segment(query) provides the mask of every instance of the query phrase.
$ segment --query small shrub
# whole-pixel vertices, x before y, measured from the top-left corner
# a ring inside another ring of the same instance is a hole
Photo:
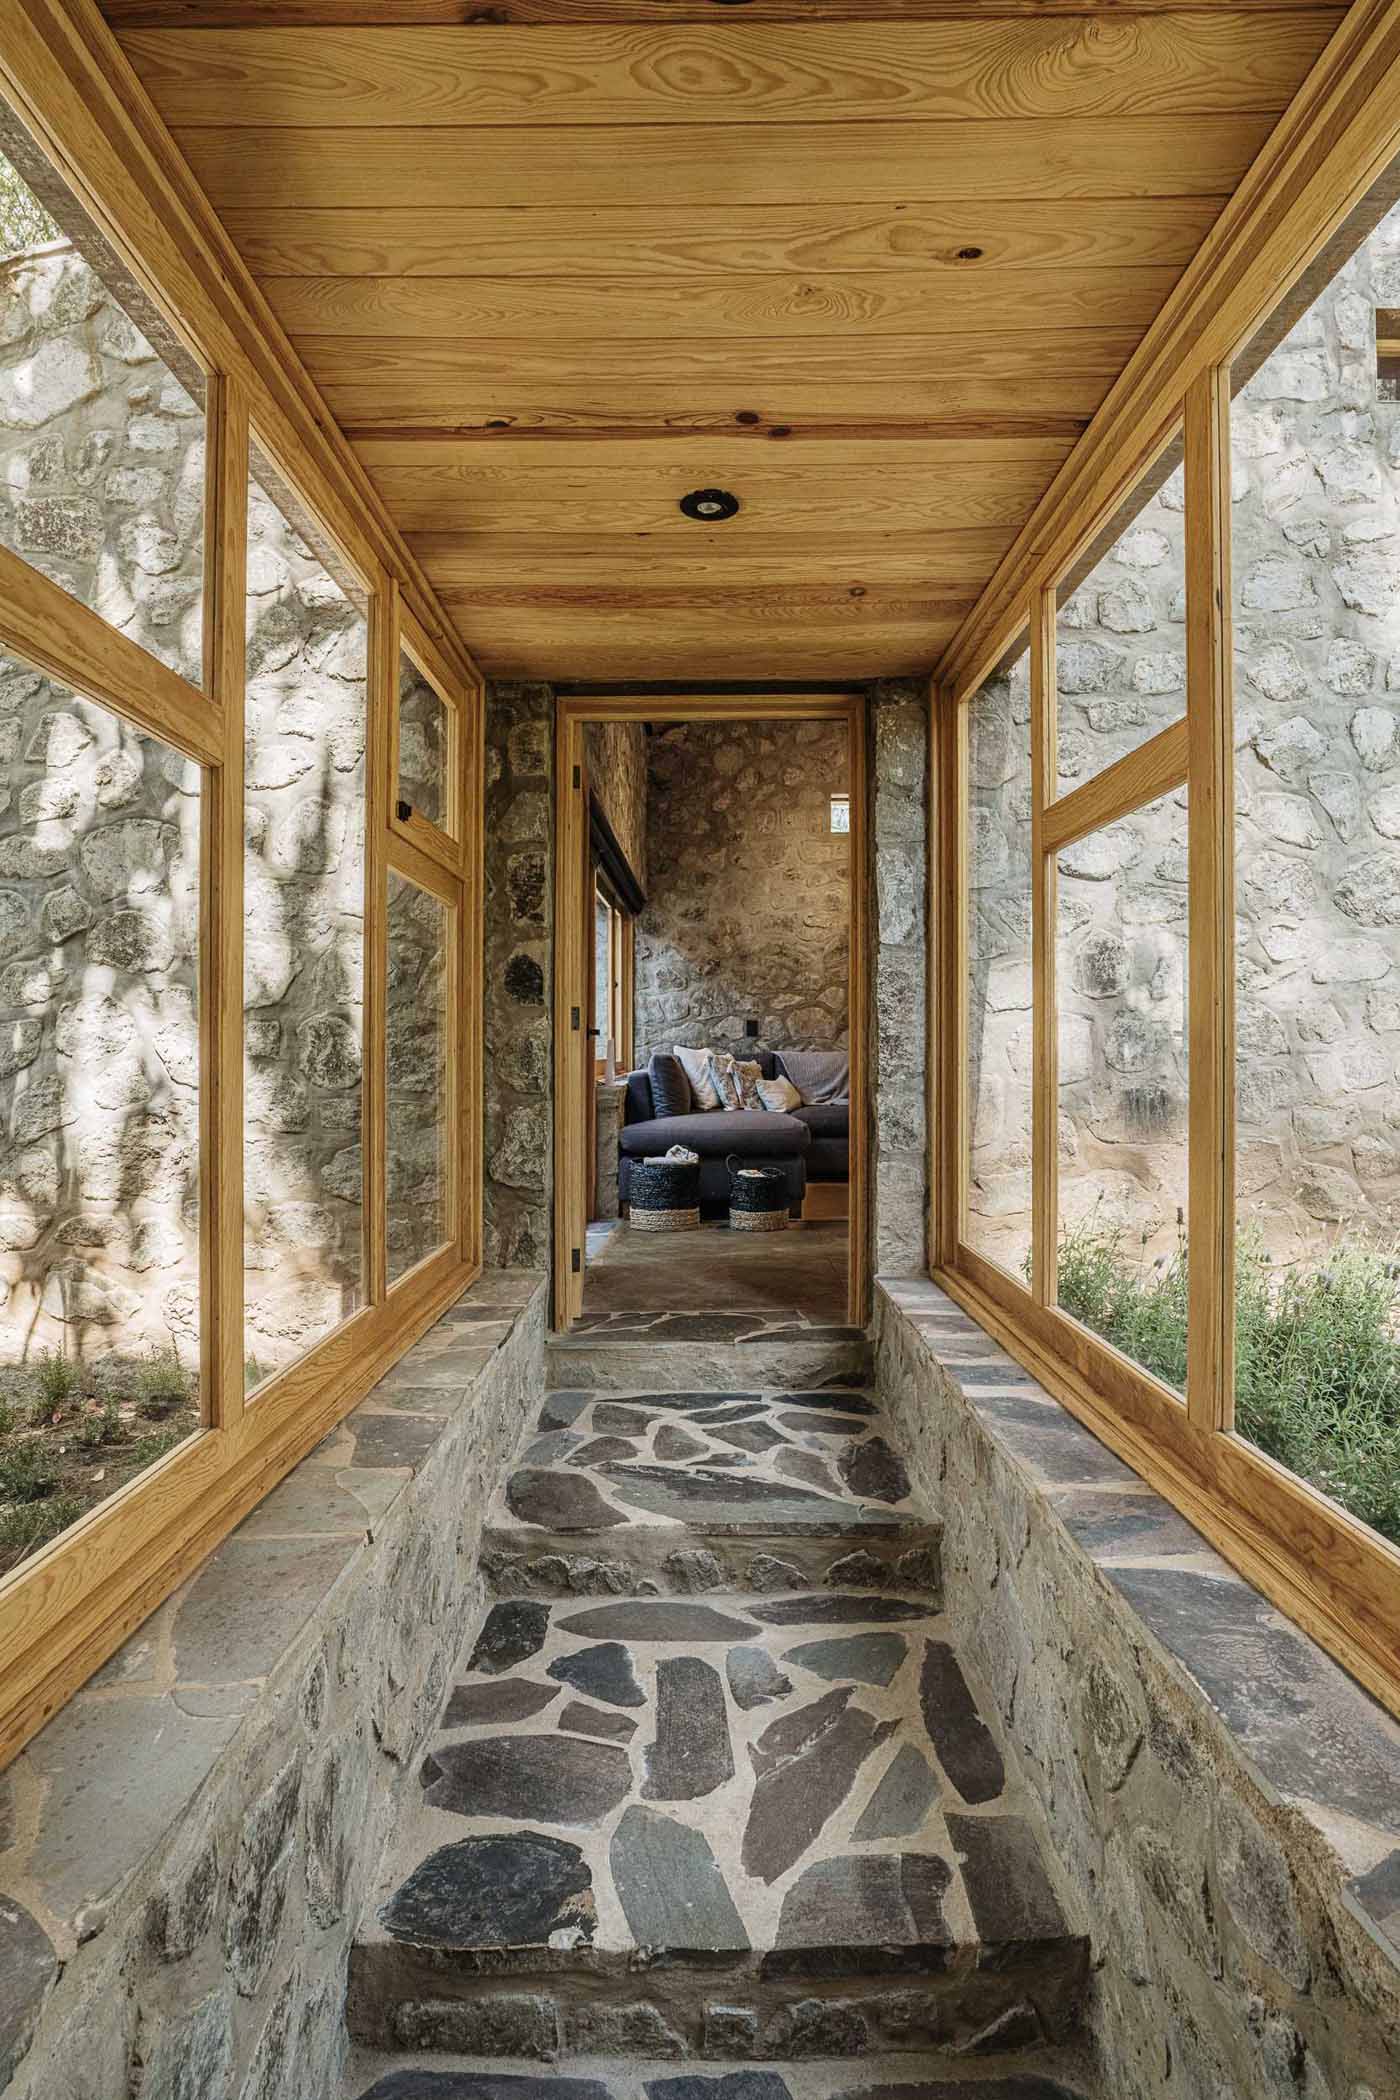
[[[71,1526],[83,1512],[81,1503],[74,1495],[52,1496],[42,1501],[0,1509],[0,1572],[6,1571]]]
[[[75,1440],[82,1449],[96,1449],[117,1439],[121,1433],[121,1424],[115,1405],[109,1403],[84,1412],[78,1423]]]
[[[20,1413],[14,1402],[8,1396],[0,1396],[0,1439],[8,1437],[19,1423]]]
[[[183,1441],[186,1433],[179,1426],[152,1433],[135,1441],[128,1455],[129,1463],[139,1471],[153,1464]]]
[[[169,1353],[153,1353],[150,1359],[140,1365],[135,1375],[133,1387],[138,1413],[149,1419],[161,1419],[192,1401],[192,1382],[172,1348]]]
[[[19,1503],[35,1502],[49,1495],[58,1484],[60,1475],[56,1458],[37,1440],[29,1440],[14,1446],[0,1455],[0,1501]]]
[[[79,1367],[55,1350],[47,1350],[36,1359],[33,1375],[34,1384],[33,1419],[40,1422],[52,1420],[78,1393],[82,1381]]]

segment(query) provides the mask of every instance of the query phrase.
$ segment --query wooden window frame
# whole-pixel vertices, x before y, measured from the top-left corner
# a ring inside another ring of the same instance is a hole
[[[0,1581],[0,1765],[4,1764],[271,1488],[345,1415],[481,1270],[481,1074],[483,682],[349,446],[343,441],[91,0],[27,0],[7,12],[0,92],[81,207],[207,375],[203,691],[186,681],[7,549],[0,549],[0,644],[202,766],[199,926],[200,1358],[203,1428]],[[244,634],[251,430],[265,453],[366,587],[369,612],[366,778],[364,1152],[366,1304],[245,1401],[243,1235],[243,824]],[[452,905],[456,929],[449,958],[449,1242],[386,1289],[384,1205],[386,896],[389,871],[403,873]],[[401,647],[419,664],[450,712],[450,797],[459,836],[394,821],[396,682]]]
[[[634,1000],[635,918],[618,901],[600,869],[594,866],[594,889],[609,915],[609,968],[610,984],[607,1034],[614,1040],[618,1073],[630,1072],[634,1048]],[[595,1057],[596,1077],[604,1078],[606,1063],[606,1037],[602,1053]]]
[[[1400,1714],[1400,1551],[1318,1490],[1234,1432],[1234,825],[1229,522],[1231,367],[1279,317],[1292,318],[1376,219],[1368,199],[1384,178],[1393,197],[1400,142],[1400,3],[1379,1],[1351,10],[1087,433],[1001,566],[938,669],[931,710],[931,1144],[931,1274],[1073,1412],[1391,1709]],[[1188,1370],[1186,1400],[1059,1309],[1055,1301],[1056,1163],[1053,951],[1055,856],[1065,843],[1185,786],[1189,804]],[[1032,636],[1033,1046],[1032,1288],[975,1252],[963,1238],[968,1107],[964,1053],[967,955],[968,706],[1027,625]],[[1055,592],[1184,426],[1187,716],[1068,795],[1055,794]]]

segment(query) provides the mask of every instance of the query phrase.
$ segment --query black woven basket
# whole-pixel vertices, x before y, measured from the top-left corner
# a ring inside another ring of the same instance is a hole
[[[755,1232],[784,1230],[788,1222],[788,1202],[786,1177],[780,1170],[756,1166],[730,1154],[725,1162],[730,1174],[730,1200],[729,1221],[731,1229]]]
[[[634,1229],[655,1232],[695,1230],[699,1225],[699,1163],[661,1160],[634,1160],[631,1166],[628,1191],[629,1222]]]

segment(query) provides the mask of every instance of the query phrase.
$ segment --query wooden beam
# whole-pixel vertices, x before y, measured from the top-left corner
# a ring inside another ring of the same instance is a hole
[[[830,342],[933,331],[947,337],[1024,334],[1039,340],[1058,330],[1146,329],[1180,274],[1169,268],[1125,268],[1110,272],[1063,267],[1009,271],[993,278],[951,273],[941,280],[887,275],[793,275],[644,280],[577,277],[562,273],[555,280],[424,277],[272,277],[261,282],[273,310],[292,339],[333,337],[345,343],[413,335],[418,341],[489,341],[535,335],[569,341],[577,334],[597,341],[677,337],[689,342],[818,337]]]
[[[1186,783],[1188,766],[1187,724],[1183,717],[1046,807],[1044,823],[1045,851],[1054,853],[1182,787]],[[1055,782],[1052,771],[1048,791],[1053,794]]]
[[[469,26],[365,26],[308,36],[288,25],[129,33],[123,47],[171,126],[298,126],[333,122],[338,129],[397,125],[427,132],[454,126],[774,123],[1090,117],[1282,110],[1341,17],[1335,5],[1316,12],[1044,16],[1014,23],[978,16],[924,23],[804,21],[802,32],[711,14],[703,25],[630,29],[559,22],[544,39],[528,27],[483,37]]]
[[[1219,195],[1234,188],[1274,128],[1271,114],[1240,113],[1174,118],[1136,117],[907,123],[634,126],[525,129],[444,128],[435,132],[429,154],[414,131],[388,128],[177,126],[174,136],[215,208],[455,207],[467,195],[488,209],[570,200],[580,209],[625,203],[640,193],[664,196],[671,205],[715,206],[731,200],[738,183],[747,204],[992,199]]]
[[[1032,1067],[1031,1292],[1038,1304],[1054,1304],[1057,1295],[1058,1251],[1059,1060],[1056,952],[1058,873],[1054,841],[1048,819],[1058,780],[1058,700],[1056,680],[1055,591],[1041,588],[1030,600],[1031,742]]]
[[[626,26],[649,24],[714,26],[714,0],[278,0],[278,23],[293,28],[450,26],[490,32],[517,26]],[[969,0],[747,0],[745,23],[786,23],[806,28],[817,22],[912,23],[966,18]],[[105,0],[104,12],[115,29],[266,28],[268,0]],[[1183,0],[993,0],[982,12],[987,18],[1013,20],[1050,15],[1121,17],[1181,12]],[[1193,11],[1249,14],[1315,10],[1317,0],[1192,0]]]
[[[561,476],[595,480],[615,475],[638,481],[686,475],[701,468],[715,476],[744,473],[753,487],[800,473],[848,477],[862,471],[911,473],[940,478],[952,470],[975,468],[994,474],[1001,468],[1029,464],[1053,468],[1069,456],[1073,441],[1067,437],[978,435],[956,430],[939,439],[843,439],[818,434],[797,443],[773,438],[760,451],[743,432],[732,432],[691,452],[675,436],[622,442],[613,449],[600,442],[585,451],[573,442],[519,441],[502,432],[490,447],[447,433],[422,433],[407,441],[378,434],[359,442],[358,454],[374,474],[401,468],[470,486],[559,487]]]
[[[1184,268],[1226,201],[1223,195],[1161,199],[1076,199],[1073,206],[1032,198],[1009,202],[790,205],[779,209],[728,202],[700,211],[650,203],[595,208],[585,216],[556,205],[526,211],[478,208],[394,209],[230,210],[223,221],[249,268],[260,277],[604,277],[617,280],[849,272],[916,276],[940,284],[951,278],[986,279],[1021,268]]]
[[[961,531],[773,536],[756,549],[750,542],[696,525],[692,535],[671,540],[644,533],[627,536],[490,534],[428,531],[414,536],[413,544],[444,604],[455,605],[463,595],[491,589],[531,590],[535,585],[624,590],[635,588],[644,569],[647,589],[700,588],[714,584],[761,588],[867,584],[910,585],[937,592],[961,590],[994,562],[1014,534],[1011,527],[979,527]]]
[[[362,452],[378,441],[398,446],[405,461],[431,456],[432,447],[445,439],[465,447],[491,446],[508,453],[512,444],[604,446],[610,444],[644,446],[662,439],[670,450],[680,438],[735,440],[745,444],[791,442],[802,449],[804,463],[813,463],[807,446],[846,440],[862,447],[894,442],[925,447],[941,440],[1077,439],[1088,424],[1088,415],[996,416],[879,422],[808,419],[792,425],[754,413],[749,421],[731,415],[714,418],[707,424],[679,419],[669,427],[661,423],[576,424],[557,429],[546,423],[512,426],[497,419],[471,426],[345,424],[342,431]]]

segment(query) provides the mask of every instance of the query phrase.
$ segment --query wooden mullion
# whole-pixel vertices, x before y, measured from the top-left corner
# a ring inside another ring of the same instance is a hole
[[[205,577],[205,684],[219,712],[222,741],[221,762],[203,774],[200,894],[200,969],[201,1339],[206,1418],[215,1428],[238,1429],[244,1406],[244,810],[244,721],[249,432],[247,398],[238,383],[221,377],[210,382],[207,409]]]
[[[461,1138],[464,1201],[463,1254],[470,1267],[479,1268],[484,1258],[484,1004],[485,870],[484,847],[485,689],[478,684],[467,690],[461,711],[457,755],[465,892],[460,918],[462,1010],[456,1021],[463,1034]]]
[[[863,695],[845,696],[844,705],[848,731],[848,778],[850,799],[848,877],[849,953],[848,998],[849,1085],[848,1322],[863,1327],[869,1321],[871,1304],[872,1226],[870,1171],[874,1109],[869,1083],[873,1027],[871,1011],[873,956],[869,901],[873,888],[870,839],[869,740],[868,707]]]
[[[387,1138],[387,891],[390,812],[395,792],[392,763],[399,644],[397,583],[384,571],[377,580],[370,605],[367,695],[365,846],[362,1144],[364,1224],[363,1254],[365,1292],[371,1306],[382,1303],[387,1290],[386,1142]]]
[[[1047,834],[1046,811],[1055,798],[1058,778],[1058,747],[1055,645],[1056,591],[1051,587],[1036,590],[1030,606],[1031,685],[1033,1073],[1032,1092],[1032,1293],[1039,1304],[1054,1304],[1057,1290],[1058,1173],[1058,1059],[1055,954],[1057,883],[1056,849]]]
[[[1189,1117],[1187,1404],[1191,1421],[1205,1432],[1233,1427],[1235,1320],[1234,1233],[1235,1113],[1234,813],[1230,575],[1230,478],[1229,368],[1221,365],[1197,379],[1187,397],[1185,447],[1187,658],[1189,746],[1189,946],[1188,969]]]
[[[1067,795],[1055,799],[1045,808],[1043,838],[1046,850],[1058,852],[1071,843],[1131,815],[1186,784],[1188,773],[1188,727],[1184,717],[1125,755]]]
[[[573,782],[576,769],[582,780],[583,755],[582,716],[566,699],[558,704],[556,726],[557,803],[554,950],[555,989],[554,1326],[564,1332],[582,1310],[583,1274],[572,1267],[575,1251],[583,1262],[586,1226],[584,1191],[592,1134],[586,1129],[588,1100],[585,1066],[588,958],[581,935],[588,850],[586,790]],[[573,1027],[573,1010],[578,1009],[579,1027]]]
[[[445,865],[438,854],[425,851],[421,840],[392,827],[387,832],[384,848],[385,870],[404,877],[455,910],[461,904],[463,889],[462,877],[455,870]]]

